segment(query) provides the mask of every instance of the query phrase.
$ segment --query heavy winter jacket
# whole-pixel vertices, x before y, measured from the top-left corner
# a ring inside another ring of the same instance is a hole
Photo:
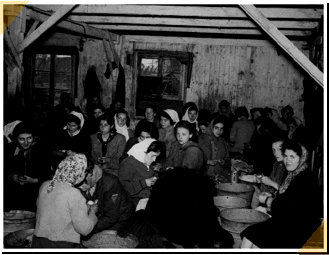
[[[120,168],[118,177],[123,186],[133,199],[135,204],[137,205],[138,201],[143,198],[148,198],[152,189],[146,185],[145,179],[151,178],[155,173],[151,168],[147,168],[144,164],[139,161],[132,156],[129,156],[123,160],[120,164]]]
[[[227,144],[224,138],[220,137],[215,137],[212,130],[213,128],[213,120],[207,128],[206,133],[201,135],[198,140],[198,143],[202,150],[203,150],[204,154],[206,160],[212,160],[216,159],[217,160],[219,159],[224,161],[224,165],[216,164],[215,166],[207,165],[207,173],[209,176],[213,176],[217,174],[219,174],[226,170],[229,171],[230,163],[229,153]]]
[[[204,155],[202,150],[199,146],[199,145],[194,142],[190,141],[183,145],[184,146],[180,145],[178,141],[175,141],[172,146],[168,156],[164,164],[163,165],[163,169],[165,170],[169,167],[179,167],[193,169],[198,171],[203,171],[206,169],[204,169],[206,164]]]

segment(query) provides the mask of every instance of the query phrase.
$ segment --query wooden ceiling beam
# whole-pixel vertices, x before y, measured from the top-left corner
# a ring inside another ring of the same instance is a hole
[[[164,18],[144,17],[131,17],[101,16],[80,16],[70,15],[70,19],[79,22],[84,22],[90,25],[93,24],[108,24],[129,25],[127,24],[136,25],[150,25],[173,26],[202,27],[239,28],[249,28],[256,29],[257,27],[252,21],[248,20],[239,20],[217,19],[178,18],[170,18],[162,17]],[[314,27],[318,26],[318,22],[306,21],[273,21],[273,24],[277,27],[281,29],[304,29],[309,30],[314,29]]]
[[[156,32],[168,32],[195,33],[221,34],[230,34],[239,35],[237,34],[246,35],[260,35],[265,34],[261,30],[257,29],[240,29],[218,28],[204,28],[182,27],[158,26],[150,26],[142,25],[144,26],[122,25],[91,25],[95,27],[102,29],[106,29],[114,32],[118,31],[122,32],[123,31],[127,32],[131,31],[131,32],[135,31]],[[285,36],[289,36],[307,37],[312,35],[312,31],[302,30],[299,31],[295,30],[280,30]]]
[[[93,27],[88,25],[84,23],[71,21],[67,19],[64,19],[56,24],[56,27],[62,28],[87,37],[95,38],[100,39],[104,39],[108,40],[109,36],[108,31]],[[46,21],[49,17],[51,14],[32,8],[34,9],[28,9],[27,16],[28,18],[42,22]],[[119,37],[117,34],[111,33],[112,38],[115,43],[119,42]]]
[[[81,5],[71,12],[74,14],[80,14],[84,15],[89,14],[93,15],[97,14],[120,15],[139,15],[162,16],[194,17],[231,18],[247,18],[247,15],[240,9],[238,5],[235,7],[204,7],[182,6],[141,5],[115,5],[109,4],[107,5]],[[299,9],[297,5],[296,8],[285,8],[283,4],[282,8],[271,8],[263,7],[259,8],[267,18],[296,19],[320,19],[323,14],[323,9],[316,9],[312,8],[306,9]],[[58,7],[58,5],[33,5],[41,9],[55,11]]]
[[[264,32],[268,34],[275,42],[281,48],[309,75],[322,87],[324,87],[323,82],[323,74],[304,54],[288,39],[275,27],[275,25],[270,22],[255,6],[251,5],[240,5],[241,9],[245,11],[248,16],[258,24]]]
[[[59,9],[50,17],[44,22],[35,30],[29,35],[20,43],[17,46],[17,52],[19,53],[23,52],[25,48],[26,48],[30,45],[36,40],[49,29],[53,26],[69,12],[76,5],[64,5]]]

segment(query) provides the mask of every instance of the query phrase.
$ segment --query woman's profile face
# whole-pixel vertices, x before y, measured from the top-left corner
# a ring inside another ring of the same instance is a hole
[[[194,110],[192,110],[188,112],[188,118],[189,118],[191,122],[195,121],[197,116],[197,112]]]
[[[283,142],[282,141],[278,141],[272,144],[272,151],[274,156],[278,162],[279,162],[283,161],[283,157],[282,150],[281,150]]]
[[[189,140],[192,136],[192,134],[190,134],[189,130],[185,128],[181,127],[178,127],[176,133],[176,137],[180,145],[184,145],[185,143],[189,141]]]
[[[220,137],[222,134],[224,130],[224,126],[223,123],[218,123],[214,125],[213,128],[213,132],[215,137]]]
[[[111,129],[110,125],[108,124],[106,120],[101,120],[100,123],[99,128],[102,135],[105,135],[109,133]]]
[[[80,128],[79,124],[78,124],[74,122],[70,122],[68,123],[67,124],[67,128],[68,132],[72,134],[73,133],[80,129]]]
[[[292,150],[286,149],[283,156],[284,164],[287,170],[288,171],[292,171],[296,170],[299,165],[300,161],[300,157],[296,154],[296,152]]]
[[[126,126],[127,118],[126,114],[122,113],[120,113],[116,115],[118,125],[120,126],[118,127],[123,127],[125,124]]]
[[[34,139],[32,134],[22,133],[24,134],[19,134],[17,138],[18,143],[21,148],[25,150],[29,149],[32,144]]]
[[[155,152],[151,151],[145,154],[145,156],[144,161],[147,166],[150,166],[154,161],[155,163],[156,158],[160,155],[160,152]]]

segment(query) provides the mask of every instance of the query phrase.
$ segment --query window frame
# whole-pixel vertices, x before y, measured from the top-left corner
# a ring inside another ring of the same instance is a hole
[[[160,99],[171,101],[175,101],[185,103],[186,97],[186,90],[188,87],[187,80],[187,75],[188,65],[194,63],[184,63],[181,59],[183,55],[186,60],[189,53],[187,52],[160,51],[156,50],[134,50],[134,67],[135,65],[134,71],[133,92],[132,99],[134,103],[133,114],[138,119],[144,117],[141,115],[137,115],[137,111],[138,103],[137,105],[138,95],[138,80],[140,76],[141,70],[141,60],[146,58],[151,59],[159,59],[158,65],[160,68],[158,68],[158,77],[163,79],[162,75],[162,66],[164,58],[174,58],[180,62],[182,70],[181,71],[181,82],[178,96],[163,95]]]
[[[56,73],[55,69],[55,55],[69,55],[73,57],[71,63],[72,76],[71,77],[71,94],[70,92],[71,103],[74,103],[74,99],[77,98],[78,88],[78,78],[77,76],[78,72],[79,58],[79,54],[77,48],[73,47],[42,47],[39,49],[33,49],[28,56],[28,73],[29,77],[27,86],[27,90],[25,94],[25,98],[30,104],[35,100],[36,92],[35,94],[36,89],[34,80],[36,72],[41,70],[36,70],[35,66],[36,60],[36,54],[47,54],[51,55],[51,64],[49,72],[50,72],[49,91],[49,100],[47,104],[49,108],[53,108],[55,101],[55,77]],[[62,72],[57,72],[58,73]]]

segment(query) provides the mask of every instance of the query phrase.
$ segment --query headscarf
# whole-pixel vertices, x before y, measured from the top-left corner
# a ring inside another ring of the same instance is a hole
[[[18,124],[22,122],[21,120],[17,120],[15,121],[10,123],[4,126],[4,135],[7,139],[9,144],[10,143],[12,142],[12,141],[10,137],[8,136],[11,135],[13,133],[14,129]]]
[[[220,138],[221,137],[216,137],[213,132],[214,124],[214,120],[217,120],[215,119],[217,118],[213,119],[207,127],[206,126],[205,133],[212,137],[216,140],[218,141]],[[224,127],[225,129],[225,126]]]
[[[115,126],[117,133],[119,133],[125,136],[127,142],[129,139],[129,137],[128,128],[126,124],[122,127],[119,126],[117,120],[117,112],[114,116],[114,120]]]
[[[72,136],[75,136],[79,134],[84,124],[84,119],[83,114],[75,111],[72,111],[68,114],[71,114],[79,118],[80,122],[80,129],[76,131],[73,134],[72,132]],[[63,129],[66,130],[67,128],[67,124]]]
[[[308,166],[307,160],[308,156],[308,153],[305,147],[301,145],[302,149],[302,155],[300,159],[300,162],[297,168],[293,171],[289,171],[287,176],[286,178],[282,184],[279,189],[279,192],[280,194],[284,193],[289,186],[292,180],[300,173],[305,170]]]
[[[152,138],[148,138],[144,140],[143,141],[136,144],[126,153],[130,156],[132,156],[139,161],[144,164],[145,164],[145,155],[148,148],[152,142],[156,141],[156,140]]]
[[[198,111],[195,119],[193,122],[189,119],[189,118],[188,114],[189,110],[192,106],[188,108],[185,113],[183,117],[182,116],[182,120],[185,120],[193,124],[194,122],[196,126],[196,130],[199,131],[198,123],[197,118],[198,120]]]
[[[73,186],[83,181],[85,177],[85,172],[87,168],[87,159],[85,155],[77,153],[73,153],[73,154],[67,157],[63,160],[60,163],[57,168],[57,169],[53,178],[50,182],[47,191],[49,194],[53,189],[56,181],[57,182],[67,183]]]
[[[179,122],[179,118],[178,113],[174,110],[170,109],[167,109],[163,111],[165,112],[169,115],[173,122],[175,122],[174,126]]]

